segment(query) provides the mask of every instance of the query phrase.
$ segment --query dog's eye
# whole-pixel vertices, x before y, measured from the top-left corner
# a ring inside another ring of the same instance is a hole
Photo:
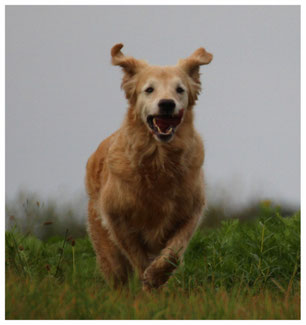
[[[176,92],[180,94],[184,92],[184,89],[183,88],[179,86],[179,87],[176,88]]]
[[[147,93],[151,93],[155,90],[154,89],[153,87],[149,87],[145,89],[145,92]]]

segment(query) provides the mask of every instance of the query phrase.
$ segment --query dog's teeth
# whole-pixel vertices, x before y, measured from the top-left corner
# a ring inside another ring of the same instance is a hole
[[[162,132],[157,124],[155,120],[155,118],[153,118],[153,123],[154,125],[157,129],[159,133],[163,133]]]
[[[165,132],[164,132],[161,130],[156,122],[155,118],[153,118],[153,124],[156,129],[157,129],[160,134],[168,135],[169,134],[172,132],[173,128],[171,127]]]
[[[153,118],[153,122],[154,126],[158,128],[158,126],[156,122],[155,118]]]
[[[167,130],[166,134],[170,134],[171,133],[173,128],[171,127]]]

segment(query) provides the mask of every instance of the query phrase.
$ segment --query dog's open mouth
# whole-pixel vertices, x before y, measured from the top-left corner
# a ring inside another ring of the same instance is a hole
[[[179,114],[173,115],[148,115],[147,120],[147,122],[149,126],[152,130],[155,135],[156,135],[162,140],[166,141],[170,139],[174,133],[176,129],[181,122],[183,117],[184,109],[180,110]]]

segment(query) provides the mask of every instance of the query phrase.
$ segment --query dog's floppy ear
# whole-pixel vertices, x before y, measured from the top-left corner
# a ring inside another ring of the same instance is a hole
[[[200,66],[208,64],[212,61],[213,55],[209,53],[203,48],[198,48],[192,55],[187,58],[179,60],[178,66],[185,71],[190,78],[190,91],[189,102],[191,106],[194,104],[197,99],[201,89],[200,75],[199,70]]]
[[[200,82],[199,75],[199,69],[201,65],[205,65],[210,63],[212,60],[213,56],[212,54],[207,52],[204,48],[199,48],[190,56],[188,58],[179,60],[178,65],[192,78],[197,82]]]
[[[124,44],[121,43],[114,45],[111,50],[112,62],[113,65],[116,65],[121,66],[124,72],[129,75],[132,76],[138,72],[147,65],[145,61],[134,59],[136,58],[125,56],[121,51],[122,47],[123,49],[123,45]]]
[[[124,55],[121,51],[124,44],[120,43],[113,46],[111,50],[112,64],[119,66],[123,69],[124,75],[121,86],[124,90],[126,94],[126,98],[132,103],[136,88],[136,81],[133,77],[140,71],[147,66],[146,61],[138,60],[132,57],[128,57]]]

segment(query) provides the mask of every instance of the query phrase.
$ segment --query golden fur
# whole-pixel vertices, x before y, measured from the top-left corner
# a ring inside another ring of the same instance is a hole
[[[187,59],[180,60],[176,66],[168,67],[149,66],[146,62],[127,57],[121,52],[122,44],[118,44],[113,47],[111,52],[113,64],[122,67],[124,75],[122,85],[129,103],[127,114],[120,129],[103,141],[89,159],[87,165],[86,185],[89,198],[88,212],[89,216],[89,232],[102,273],[109,282],[118,285],[126,282],[130,272],[135,269],[142,281],[144,290],[158,287],[164,284],[180,261],[191,237],[195,230],[203,213],[205,202],[204,183],[202,167],[204,159],[204,149],[202,141],[193,125],[193,107],[200,90],[199,65],[207,64],[212,60],[212,56],[201,47]],[[146,123],[146,116],[157,113],[156,102],[162,98],[173,98],[179,108],[183,109],[184,115],[181,123],[169,141],[159,141],[158,136],[154,135]],[[143,90],[148,82],[155,85],[154,92],[150,95]],[[179,83],[186,91],[179,95],[172,87]]]

